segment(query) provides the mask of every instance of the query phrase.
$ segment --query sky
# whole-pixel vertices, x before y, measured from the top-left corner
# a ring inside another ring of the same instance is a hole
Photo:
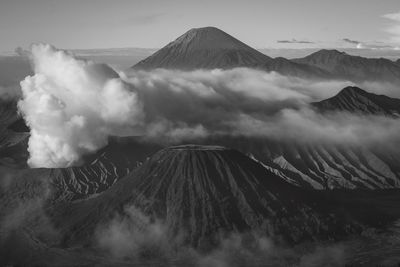
[[[345,47],[352,48],[384,48],[393,49],[400,46],[400,0],[266,0],[262,1],[254,0],[241,1],[231,0],[203,0],[199,1],[185,0],[18,0],[0,0],[0,51],[12,51],[18,46],[26,48],[32,43],[39,42],[49,43],[61,48],[69,49],[112,48],[126,47],[159,48],[178,37],[191,28],[209,26],[216,26],[253,47],[260,49],[265,48],[312,48],[316,47],[327,48]]]

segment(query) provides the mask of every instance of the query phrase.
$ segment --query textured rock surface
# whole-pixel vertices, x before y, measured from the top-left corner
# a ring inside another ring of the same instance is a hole
[[[89,239],[97,225],[106,223],[118,212],[122,213],[125,207],[134,205],[152,218],[160,220],[167,226],[169,237],[183,236],[183,241],[194,246],[204,246],[212,243],[217,234],[226,232],[257,231],[282,238],[290,242],[296,242],[321,238],[336,238],[359,231],[362,227],[355,220],[334,214],[322,204],[318,202],[315,195],[310,191],[298,188],[286,182],[255,161],[237,151],[214,146],[191,146],[169,147],[156,153],[139,168],[120,180],[108,190],[96,197],[88,199],[83,202],[71,203],[55,208],[52,216],[56,218],[57,224],[66,237],[65,242],[71,244]]]
[[[382,115],[398,117],[400,116],[400,99],[392,98],[388,97],[384,95],[378,95],[371,93],[369,93],[357,87],[347,87],[342,90],[336,95],[328,99],[318,102],[311,103],[316,107],[322,112],[331,111],[346,111],[354,113],[370,115]]]

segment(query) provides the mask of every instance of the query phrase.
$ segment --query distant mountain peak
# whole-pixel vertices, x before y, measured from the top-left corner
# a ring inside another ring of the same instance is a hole
[[[379,95],[368,92],[358,87],[354,86],[349,86],[342,89],[337,95],[322,101],[313,103],[311,104],[321,111],[325,112],[328,111],[346,111],[354,113],[358,113],[376,115],[399,116],[400,112],[400,99],[393,98],[383,95]]]
[[[271,59],[271,58],[254,49],[218,28],[209,26],[211,27],[195,28],[191,29],[149,57],[136,64],[133,68],[144,69],[165,68],[191,70],[191,69],[204,68],[208,69],[215,68],[230,68],[248,66],[254,67],[261,66]]]
[[[179,45],[183,45],[188,47],[188,49],[198,50],[205,49],[246,49],[253,49],[248,46],[225,32],[215,27],[208,26],[208,27],[197,28],[193,28],[188,31],[169,44],[168,46]]]
[[[346,55],[348,54],[342,51],[340,51],[336,49],[322,49],[318,51],[313,54],[322,54],[339,55]]]
[[[309,59],[313,59],[320,60],[321,58],[326,59],[331,59],[342,58],[348,56],[350,56],[346,53],[335,49],[322,49],[320,50],[315,52],[305,57],[305,58]]]
[[[354,86],[348,86],[344,88],[337,94],[351,94],[356,95],[354,94],[359,94],[363,95],[368,94],[366,91],[358,87]]]

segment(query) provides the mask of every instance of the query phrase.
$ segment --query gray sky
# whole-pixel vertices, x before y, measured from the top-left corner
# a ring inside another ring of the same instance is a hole
[[[185,0],[0,0],[0,51],[9,51],[18,46],[26,47],[33,42],[46,42],[61,48],[90,48],[135,47],[160,48],[192,27],[216,26],[252,46],[256,48],[357,47],[364,48],[389,46],[390,49],[400,45],[400,0],[266,0],[262,1],[252,0],[242,1],[228,0],[201,0],[197,1]]]

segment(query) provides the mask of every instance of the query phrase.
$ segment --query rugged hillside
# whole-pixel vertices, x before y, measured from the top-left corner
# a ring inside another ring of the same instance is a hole
[[[327,72],[336,78],[347,79],[353,81],[357,81],[376,80],[388,82],[400,83],[400,68],[397,64],[390,60],[382,58],[367,58],[349,55],[344,52],[340,52],[336,50],[329,50],[323,49],[303,58],[295,59],[291,60],[294,62],[318,68]]]
[[[378,95],[371,93],[369,93],[357,87],[347,87],[342,90],[336,95],[328,99],[318,102],[313,103],[311,104],[323,112],[330,111],[346,111],[354,113],[376,115],[396,116],[396,117],[400,116],[400,99],[392,98],[388,97],[384,95]]]
[[[139,69],[143,69],[164,68],[190,70],[198,68],[204,68],[208,69],[217,68],[227,68],[248,66],[255,67],[259,66],[272,59],[267,56],[250,47],[226,33],[214,27],[193,28],[152,55],[135,65],[134,68]]]
[[[52,198],[59,201],[64,200],[68,201],[87,198],[94,194],[100,193],[111,187],[116,181],[125,176],[140,165],[151,154],[160,149],[160,145],[150,144],[145,142],[139,141],[134,138],[115,138],[110,141],[108,146],[86,159],[86,163],[81,166],[65,168],[52,169],[48,169],[50,178],[53,186],[53,194]]]
[[[260,231],[266,234],[282,237],[289,242],[296,242],[318,238],[338,238],[347,234],[356,232],[362,228],[356,219],[340,213],[332,214],[333,209],[330,203],[317,201],[318,197],[308,190],[302,189],[289,184],[257,162],[234,150],[213,146],[198,146],[190,145],[167,148],[156,153],[139,168],[125,177],[99,196],[83,201],[55,207],[51,213],[59,230],[63,233],[67,245],[79,243],[83,240],[89,241],[97,226],[105,224],[118,213],[123,213],[126,207],[134,206],[152,218],[160,220],[166,227],[170,237],[180,236],[180,240],[195,246],[206,246],[215,241],[215,234],[234,231]]]
[[[35,177],[46,180],[49,192],[48,198],[58,202],[63,201],[72,201],[89,197],[94,194],[100,193],[112,186],[117,180],[123,177],[136,168],[152,153],[158,150],[160,146],[144,142],[140,142],[134,138],[116,138],[111,140],[109,145],[95,154],[90,156],[85,160],[85,164],[81,166],[62,168],[46,168],[32,169],[22,165],[27,160],[26,143],[21,150],[12,149],[1,150],[10,154],[12,152],[20,157],[21,162],[17,165],[13,164],[8,164],[4,157],[0,168],[0,174],[7,178],[7,187],[12,188],[22,192],[27,189],[20,185],[26,185],[29,190],[35,190],[36,186],[30,188],[29,181],[31,177]],[[6,194],[4,198],[12,198],[12,195]],[[25,156],[20,155],[22,150]],[[0,178],[0,185],[3,183]],[[19,157],[15,156],[14,159]]]
[[[367,147],[313,144],[306,144],[299,142],[290,142],[270,140],[263,138],[254,138],[221,136],[199,141],[197,143],[222,145],[236,149],[260,162],[263,166],[283,179],[295,185],[307,188],[312,188],[321,190],[346,188],[351,189],[373,189],[400,188],[400,154],[378,147]]]

